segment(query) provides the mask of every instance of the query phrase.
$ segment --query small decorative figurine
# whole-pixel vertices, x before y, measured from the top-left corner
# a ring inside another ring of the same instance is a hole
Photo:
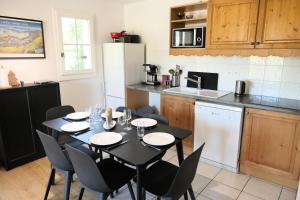
[[[17,77],[16,79],[16,74],[12,71],[10,70],[8,74],[8,81],[10,86],[19,86],[20,84],[18,81]]]

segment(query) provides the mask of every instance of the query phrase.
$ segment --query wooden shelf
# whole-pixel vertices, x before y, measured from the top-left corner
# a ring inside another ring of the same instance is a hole
[[[195,3],[182,5],[171,7],[171,9],[176,9],[181,10],[181,9],[188,12],[188,11],[192,11],[199,10],[207,9],[208,3],[209,2],[201,2],[199,3]]]
[[[183,23],[188,22],[186,23],[191,22],[201,22],[201,21],[205,22],[207,19],[207,17],[202,17],[204,18],[200,18],[186,19],[172,20],[171,19],[171,23]]]
[[[182,56],[180,55],[189,56],[202,56],[206,55],[215,56],[269,56],[269,55],[285,57],[294,56],[299,56],[300,54],[300,49],[248,49],[217,49],[197,48],[170,48],[169,53],[170,55],[177,56]]]

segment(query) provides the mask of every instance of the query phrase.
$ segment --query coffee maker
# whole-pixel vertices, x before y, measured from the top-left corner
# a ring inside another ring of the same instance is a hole
[[[145,75],[145,81],[143,83],[147,85],[158,85],[161,83],[157,80],[158,68],[156,65],[148,64],[143,64]]]

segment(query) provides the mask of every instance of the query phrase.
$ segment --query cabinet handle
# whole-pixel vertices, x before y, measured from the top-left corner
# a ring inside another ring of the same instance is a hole
[[[249,44],[254,45],[255,45],[255,42],[252,42]]]
[[[256,42],[255,45],[260,45],[260,42]]]

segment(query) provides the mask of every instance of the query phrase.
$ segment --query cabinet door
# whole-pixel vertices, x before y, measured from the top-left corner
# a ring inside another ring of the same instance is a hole
[[[256,48],[300,48],[300,0],[261,0],[260,7],[259,21],[258,25],[257,38],[258,45],[256,45]]]
[[[257,21],[259,2],[259,0],[210,0],[209,2],[207,32],[207,38],[206,40],[207,48],[254,48]]]
[[[60,96],[59,85],[57,84],[48,84],[50,85],[46,85],[34,87],[29,88],[28,90],[30,102],[30,109],[31,115],[34,134],[36,143],[37,151],[39,154],[43,154],[44,152],[42,145],[38,136],[35,132],[36,129],[40,130],[47,133],[47,129],[42,124],[46,119],[46,111],[50,108],[55,107],[60,105]]]
[[[192,131],[194,130],[194,99],[178,97],[174,96],[162,95],[161,98],[161,113],[169,119],[169,125],[175,127],[180,128]],[[187,143],[191,146],[193,145],[193,135],[184,140]]]
[[[32,130],[31,123],[28,101],[27,93],[25,89],[12,89],[0,93],[0,135],[3,147],[2,147],[5,163],[6,168],[10,168],[10,166],[27,159],[31,157],[35,153],[34,138]]]
[[[300,169],[299,161],[300,155],[298,150],[299,146],[300,126],[300,117],[286,114],[260,110],[252,109],[247,109],[245,117],[241,159],[241,170],[246,169],[244,172],[249,172],[253,175],[264,176],[261,178],[268,178],[279,183],[293,187],[298,180]]]

